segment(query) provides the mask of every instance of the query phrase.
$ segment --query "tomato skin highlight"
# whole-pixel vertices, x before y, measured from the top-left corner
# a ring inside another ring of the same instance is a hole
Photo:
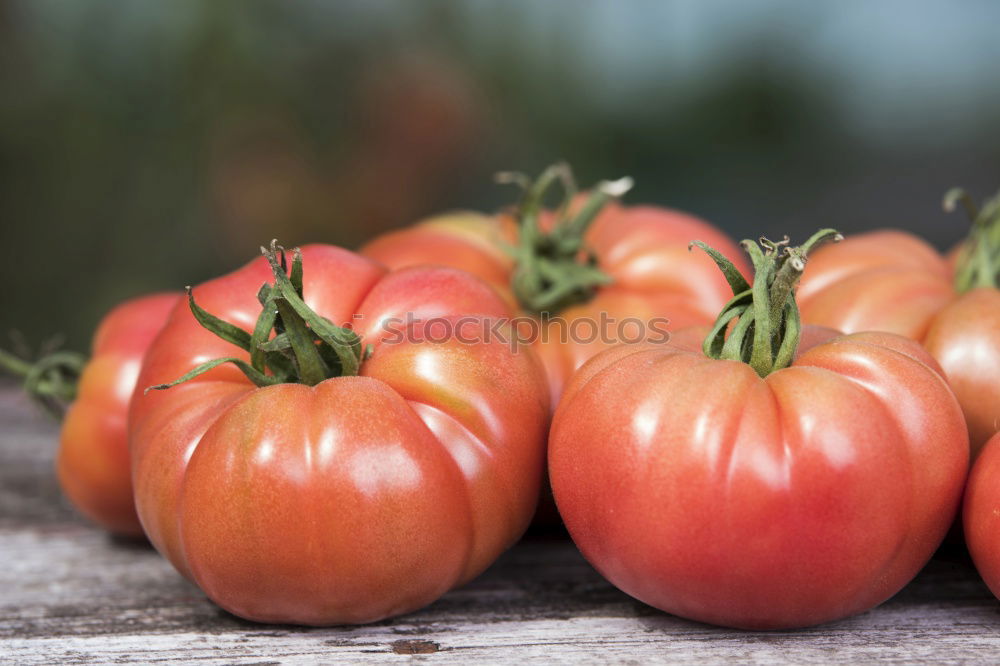
[[[468,503],[455,500],[465,494],[460,470],[404,400],[383,383],[367,377],[344,377],[325,381],[313,388],[293,383],[252,391],[217,418],[198,444],[185,471],[179,516],[181,541],[194,578],[207,594],[233,613],[264,622],[293,622],[322,625],[334,616],[338,622],[359,623],[425,606],[448,590],[464,564],[465,550],[454,546],[469,541],[471,518]]]
[[[74,507],[90,520],[113,533],[129,536],[141,536],[143,532],[134,507],[126,429],[128,408],[146,350],[181,296],[174,293],[157,293],[123,302],[109,312],[100,323],[93,341],[91,358],[85,367],[79,383],[77,397],[67,410],[61,432],[56,461],[56,470],[61,488]]]
[[[542,477],[549,404],[543,369],[534,354],[514,353],[499,341],[461,342],[453,336],[441,341],[435,326],[467,326],[470,340],[485,319],[505,316],[510,308],[486,283],[450,268],[414,268],[391,272],[370,260],[339,248],[317,245],[303,247],[304,299],[314,310],[336,324],[349,323],[373,350],[357,376],[334,377],[312,386],[285,383],[258,389],[233,367],[224,365],[165,391],[136,394],[129,422],[137,509],[150,539],[181,573],[197,583],[211,599],[230,612],[254,621],[320,625],[370,622],[418,609],[480,573],[524,532],[535,509]],[[143,387],[174,379],[207,358],[248,354],[202,329],[182,302],[151,348],[138,385]],[[260,258],[230,274],[196,287],[193,294],[203,308],[249,330],[261,308],[254,295],[271,271]],[[408,312],[422,319],[399,341],[385,328],[388,320],[405,320]]]
[[[940,363],[962,407],[969,429],[973,460],[988,439],[1000,429],[1000,290],[989,288],[978,288],[960,295],[935,316],[923,341],[925,347]]]
[[[953,285],[956,250],[943,257],[923,240],[905,232],[886,230],[856,235],[838,244],[822,247],[812,256],[797,295],[804,322],[826,326],[850,333],[871,330],[881,330],[899,334],[921,342],[941,365],[966,415],[973,460],[983,445],[1000,427],[1000,290],[983,287],[958,295]]]
[[[937,315],[956,296],[949,282],[914,268],[885,267],[856,274],[835,283],[808,299],[803,299],[803,318],[806,322],[852,332],[875,330],[891,332],[919,341],[923,340]]]
[[[595,252],[599,266],[613,281],[600,289],[592,300],[555,313],[564,321],[548,324],[546,335],[535,336],[533,346],[548,374],[553,408],[557,404],[567,380],[586,360],[610,346],[598,338],[588,341],[589,322],[600,323],[602,313],[618,322],[635,317],[646,322],[653,317],[668,318],[670,331],[711,322],[732,294],[713,262],[701,252],[688,250],[691,240],[702,240],[721,251],[746,273],[747,263],[733,241],[709,223],[682,212],[651,206],[625,206],[609,202],[584,235],[587,246]],[[420,222],[412,227],[386,234],[363,247],[360,252],[392,268],[429,264],[453,266],[472,272],[491,284],[511,305],[513,315],[517,313],[516,299],[510,289],[514,263],[502,248],[517,243],[517,226],[509,216],[501,215],[493,218],[473,213],[456,213]],[[580,342],[565,332],[578,321]],[[552,224],[551,216],[542,219],[543,226]]]
[[[761,379],[746,363],[710,359],[687,345],[612,350],[592,358],[573,379],[555,415],[549,442],[549,471],[557,504],[570,534],[587,559],[616,586],[645,603],[686,618],[743,629],[775,629],[810,626],[863,612],[895,594],[918,572],[942,540],[958,508],[968,462],[968,439],[960,408],[932,359],[917,343],[898,336],[880,333],[845,336],[809,348],[788,367]],[[823,333],[803,333],[820,341]]]
[[[503,249],[505,244],[512,245],[517,239],[515,222],[508,216],[493,217],[470,211],[457,211],[430,218],[410,227],[385,233],[366,244],[359,252],[393,269],[429,264],[447,266],[464,270],[478,276],[493,286],[513,305],[515,301],[510,289],[510,275],[513,264],[512,259]]]
[[[942,258],[935,248],[921,238],[905,231],[893,229],[882,229],[849,236],[838,243],[826,245],[818,249],[810,256],[808,271],[804,274],[796,294],[800,306],[811,299],[814,294],[840,281],[868,271],[890,268],[904,268],[928,275],[950,285],[953,270]]]

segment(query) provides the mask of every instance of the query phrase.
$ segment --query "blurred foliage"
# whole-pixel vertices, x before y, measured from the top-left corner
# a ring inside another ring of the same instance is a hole
[[[799,62],[787,26],[767,16],[727,47],[727,58],[678,68],[665,41],[638,73],[604,68],[592,55],[593,11],[641,14],[654,8],[650,2],[333,2],[62,1],[0,0],[0,230],[10,260],[0,264],[4,290],[0,332],[17,328],[34,341],[62,331],[72,347],[83,348],[101,314],[123,298],[154,290],[177,289],[231,269],[254,255],[258,246],[275,236],[287,245],[321,240],[353,247],[381,231],[448,208],[496,209],[516,194],[491,183],[494,171],[513,168],[534,172],[558,157],[572,162],[582,183],[630,173],[639,183],[631,200],[668,204],[699,213],[737,236],[799,234],[830,224],[848,232],[876,225],[900,226],[923,232],[943,247],[961,237],[961,224],[936,213],[941,192],[958,182],[983,195],[1000,186],[1000,104],[996,95],[956,99],[975,121],[958,127],[931,113],[889,140],[865,130],[843,102],[864,109],[866,101],[840,69],[822,61]],[[821,25],[830,9],[799,8],[802,25]],[[998,16],[994,8],[970,1],[967,22]],[[983,67],[983,86],[996,77],[995,68]],[[856,2],[842,11],[862,11]],[[539,4],[549,18],[539,22]]]

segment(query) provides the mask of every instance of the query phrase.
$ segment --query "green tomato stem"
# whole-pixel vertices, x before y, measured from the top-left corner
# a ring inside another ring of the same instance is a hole
[[[599,268],[597,257],[586,247],[584,236],[602,209],[611,201],[624,195],[632,186],[632,180],[626,177],[616,181],[599,183],[577,212],[571,215],[569,210],[577,189],[568,165],[561,163],[549,167],[533,182],[522,174],[510,173],[498,174],[498,182],[517,184],[525,190],[518,208],[519,236],[517,246],[507,248],[515,263],[511,281],[512,290],[522,309],[537,314],[558,312],[573,305],[590,301],[599,287],[612,283],[611,278]],[[543,232],[539,223],[547,192],[559,182],[565,194],[557,212],[557,219],[551,230]]]
[[[196,302],[191,287],[187,288],[189,306],[198,323],[220,338],[249,353],[250,361],[234,357],[225,357],[211,360],[198,366],[172,382],[150,387],[145,391],[166,389],[190,380],[223,364],[232,363],[252,382],[259,387],[283,383],[301,383],[312,386],[332,377],[357,375],[365,354],[359,336],[351,330],[333,324],[310,308],[303,300],[303,265],[301,253],[297,248],[293,252],[293,262],[289,272],[284,250],[273,240],[270,248],[260,248],[274,275],[273,284],[264,284],[258,291],[257,297],[262,307],[252,334],[224,321],[201,308]]]
[[[698,240],[690,244],[706,251],[723,273],[735,294],[724,307],[703,344],[703,352],[711,358],[740,361],[749,364],[761,378],[790,365],[797,349],[801,331],[801,320],[794,293],[805,267],[808,253],[825,241],[839,241],[842,237],[834,229],[824,229],[815,233],[800,247],[790,247],[787,237],[781,242],[744,240],[741,245],[750,257],[754,270],[754,280],[751,286],[727,257]]]
[[[997,288],[1000,284],[1000,193],[985,202],[982,208],[977,207],[968,193],[960,188],[953,188],[946,193],[943,200],[943,207],[946,212],[953,212],[961,203],[972,223],[969,234],[961,249],[955,274],[955,286],[957,291],[961,293],[980,287]]]
[[[63,417],[68,406],[77,396],[78,384],[87,360],[86,356],[81,353],[63,350],[46,354],[36,361],[27,361],[0,348],[0,368],[9,374],[22,379],[22,387],[25,393],[48,413],[59,420]]]

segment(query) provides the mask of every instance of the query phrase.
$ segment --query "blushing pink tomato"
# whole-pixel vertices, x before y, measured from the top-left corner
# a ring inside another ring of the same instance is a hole
[[[592,358],[573,378],[555,415],[550,435],[549,473],[560,514],[583,555],[612,583],[645,603],[686,618],[737,628],[772,629],[810,626],[862,612],[889,598],[913,578],[941,542],[957,510],[968,464],[968,440],[961,410],[935,362],[917,342],[890,333],[862,333],[832,338],[829,330],[801,329],[793,291],[812,247],[833,233],[818,232],[801,249],[743,241],[757,270],[752,288],[720,254],[735,295],[699,348],[691,344],[692,334],[682,332],[674,344],[615,348]]]

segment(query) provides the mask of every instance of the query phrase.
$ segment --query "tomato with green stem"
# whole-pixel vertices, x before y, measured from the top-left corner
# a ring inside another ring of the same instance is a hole
[[[862,612],[892,596],[920,570],[943,538],[957,510],[968,464],[968,441],[961,410],[933,358],[915,341],[888,333],[862,333],[830,338],[830,332],[802,328],[793,291],[813,246],[837,234],[825,229],[796,249],[780,243],[743,241],[756,270],[752,287],[723,256],[703,245],[724,271],[734,294],[697,350],[683,331],[672,344],[610,350],[593,358],[574,376],[554,417],[549,444],[549,472],[558,508],[570,533],[586,558],[615,585],[642,601],[676,615],[720,625],[751,629],[777,629],[814,625]],[[812,346],[800,354],[799,341],[806,336]]]
[[[134,508],[126,430],[128,407],[146,350],[180,297],[175,293],[157,293],[129,300],[118,305],[103,318],[96,331],[89,361],[80,353],[60,351],[45,356],[37,362],[27,362],[0,350],[0,367],[24,378],[25,391],[56,417],[63,419],[56,459],[56,469],[61,488],[74,507],[90,520],[113,533],[128,536],[141,536],[143,532]]]
[[[746,265],[733,242],[718,229],[687,213],[651,206],[622,206],[616,202],[631,186],[631,179],[599,183],[589,195],[578,195],[568,166],[560,163],[546,170],[534,183],[519,174],[502,174],[499,180],[520,185],[525,191],[515,215],[486,216],[474,213],[455,213],[425,221],[406,229],[386,234],[366,245],[360,252],[394,268],[428,264],[449,265],[473,272],[491,284],[519,311],[535,322],[524,321],[522,333],[541,358],[548,374],[554,408],[570,375],[591,356],[629,336],[642,335],[657,340],[667,331],[710,322],[728,297],[726,284],[708,258],[687,251],[692,238],[706,239],[742,268]],[[543,211],[543,200],[550,190],[561,182],[566,194],[556,213]],[[629,329],[623,321],[642,322],[643,331]]]
[[[901,231],[883,230],[855,236],[841,244],[820,249],[812,259],[809,273],[803,280],[799,295],[804,321],[850,332],[866,330],[886,330],[920,341],[941,365],[958,398],[967,421],[973,456],[1000,427],[1000,246],[1000,194],[978,208],[962,189],[953,189],[945,196],[945,209],[951,211],[961,202],[973,222],[968,239],[946,258],[921,239]]]
[[[541,483],[549,408],[544,373],[534,355],[514,352],[496,338],[483,335],[484,327],[508,313],[507,305],[486,283],[464,272],[442,267],[388,271],[369,259],[333,246],[312,245],[295,252],[289,272],[282,251],[272,248],[243,268],[192,289],[149,349],[130,414],[130,439],[137,510],[151,542],[184,574],[225,610],[255,621],[317,625],[369,622],[417,609],[478,574],[523,533],[534,511]]]

